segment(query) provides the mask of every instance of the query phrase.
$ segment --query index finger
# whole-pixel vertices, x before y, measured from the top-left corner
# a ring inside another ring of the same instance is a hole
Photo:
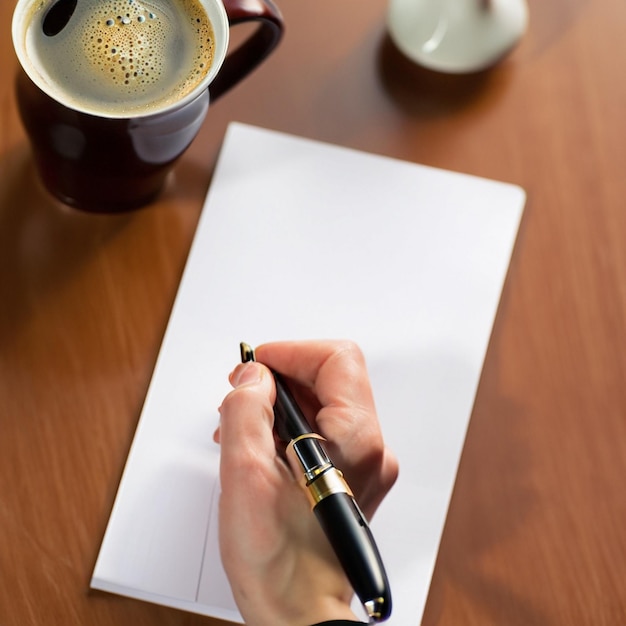
[[[323,341],[290,341],[269,343],[259,346],[256,350],[257,359],[278,372],[311,390],[318,399],[322,406],[339,405],[361,406],[375,412],[374,400],[370,384],[364,357],[360,349],[354,342],[342,340],[325,340]]]

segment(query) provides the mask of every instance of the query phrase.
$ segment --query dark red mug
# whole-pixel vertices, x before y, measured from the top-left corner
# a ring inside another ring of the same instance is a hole
[[[15,10],[13,22],[14,45],[22,67],[18,74],[16,83],[18,106],[21,118],[31,143],[33,155],[42,181],[51,194],[65,203],[83,210],[98,212],[117,212],[142,207],[158,195],[172,166],[194,139],[206,115],[210,100],[214,101],[243,79],[273,51],[282,37],[283,23],[279,10],[268,0],[198,0],[206,10],[215,31],[215,50],[211,70],[191,91],[178,101],[164,106],[160,110],[129,115],[105,113],[75,104],[65,98],[61,89],[53,90],[32,62],[25,35],[24,20],[31,19],[39,0],[20,0]],[[236,50],[227,53],[229,27],[253,21],[258,26]],[[44,11],[64,2],[76,4],[76,0],[52,0],[44,3]]]

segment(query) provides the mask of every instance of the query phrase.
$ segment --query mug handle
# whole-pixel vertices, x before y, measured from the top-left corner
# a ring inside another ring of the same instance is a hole
[[[283,30],[283,18],[278,8],[269,0],[223,0],[230,26],[250,22],[258,22],[258,28],[235,50],[227,56],[219,72],[209,87],[210,98],[214,101],[234,86],[259,65],[274,49],[282,38]]]

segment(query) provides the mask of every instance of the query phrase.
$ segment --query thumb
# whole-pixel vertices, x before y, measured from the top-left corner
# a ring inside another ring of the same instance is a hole
[[[267,367],[257,362],[249,362],[238,365],[228,378],[234,388],[225,398],[220,408],[220,422],[219,431],[216,438],[222,446],[222,465],[230,469],[245,457],[256,457],[272,459],[276,454],[273,432],[273,407],[275,392],[273,377]]]

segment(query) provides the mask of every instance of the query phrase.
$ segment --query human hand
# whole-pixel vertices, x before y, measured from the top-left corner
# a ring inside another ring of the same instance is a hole
[[[376,415],[373,398],[362,353],[352,342],[283,342],[263,345],[256,350],[257,363],[239,364],[229,377],[234,387],[220,407],[221,421],[216,437],[222,447],[220,472],[222,487],[220,503],[220,547],[224,566],[240,611],[248,626],[304,626],[330,619],[356,619],[350,609],[352,590],[313,514],[305,494],[278,451],[272,429],[275,388],[269,366],[297,385],[292,390],[314,430],[326,438],[329,454],[344,473],[365,515],[370,518],[396,479],[398,468],[397,461],[384,445]]]

